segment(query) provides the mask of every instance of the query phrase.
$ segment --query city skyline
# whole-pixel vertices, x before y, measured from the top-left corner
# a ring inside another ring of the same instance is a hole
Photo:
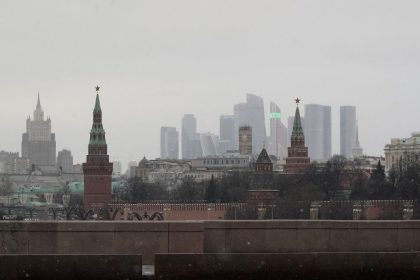
[[[418,2],[406,2],[397,6],[390,1],[359,1],[343,2],[332,5],[327,1],[308,2],[302,3],[294,1],[256,3],[244,0],[227,4],[223,1],[213,1],[204,6],[192,1],[182,1],[161,6],[157,3],[146,4],[129,1],[122,3],[73,1],[64,8],[54,1],[26,4],[28,9],[22,10],[19,3],[0,4],[0,15],[7,23],[0,27],[4,38],[0,53],[3,62],[0,68],[0,96],[4,104],[0,114],[0,127],[3,131],[0,148],[7,151],[20,151],[20,135],[24,131],[25,119],[36,103],[36,93],[40,91],[43,107],[52,119],[52,129],[56,135],[57,150],[70,149],[77,164],[83,162],[89,130],[90,104],[94,92],[92,88],[98,82],[103,88],[102,97],[108,114],[103,118],[107,125],[110,159],[122,161],[125,165],[132,160],[137,161],[144,155],[152,159],[159,156],[159,130],[161,125],[174,126],[180,131],[180,122],[185,113],[195,114],[200,132],[218,132],[219,115],[232,115],[232,105],[242,101],[246,92],[264,97],[266,120],[269,100],[278,104],[285,117],[293,115],[292,99],[298,96],[306,103],[325,104],[332,107],[333,154],[339,153],[339,107],[343,105],[357,106],[360,142],[366,154],[375,155],[384,154],[384,148],[391,138],[409,137],[411,133],[420,130],[418,109],[420,82],[417,78],[419,54],[417,46],[420,40],[414,34],[420,20],[415,13],[420,7]],[[248,21],[257,17],[259,21]]]

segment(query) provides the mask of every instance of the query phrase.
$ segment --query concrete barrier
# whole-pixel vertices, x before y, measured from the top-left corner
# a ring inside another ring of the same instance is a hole
[[[185,253],[279,253],[302,252],[413,252],[420,251],[420,221],[333,221],[311,220],[275,220],[273,221],[191,221],[182,222],[166,221],[140,222],[134,221],[78,222],[0,222],[0,254],[24,254],[28,255],[39,254],[114,254],[143,255],[143,264],[154,265],[154,254]]]
[[[139,279],[142,275],[142,259],[140,255],[0,255],[0,279],[5,279],[9,280],[20,279],[32,280],[39,279],[90,279],[116,279]]]
[[[420,253],[292,253],[284,253],[282,254],[178,254],[156,255],[155,274],[156,279],[284,279],[306,280],[311,279],[376,279],[381,280],[390,279],[419,279],[420,271]]]
[[[309,220],[279,220],[275,221],[244,221],[206,222],[204,230],[204,253],[270,253],[303,252],[407,252],[420,251],[420,221],[331,221]]]

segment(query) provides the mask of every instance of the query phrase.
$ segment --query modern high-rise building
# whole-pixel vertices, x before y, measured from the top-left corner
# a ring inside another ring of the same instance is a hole
[[[331,126],[331,107],[322,105],[314,104],[306,104],[305,107],[305,123],[304,127],[305,137],[305,141],[309,151],[309,156],[311,160],[318,161],[325,161],[331,158],[332,154],[332,148],[331,141],[332,143]]]
[[[252,152],[257,155],[262,149],[267,138],[265,122],[264,104],[262,98],[252,94],[247,94],[246,97],[247,98],[246,103],[241,103],[234,105],[235,131],[235,139],[240,139],[238,134],[240,126],[250,126],[252,129]]]
[[[253,137],[252,128],[249,126],[243,126],[239,128],[239,151],[241,155],[252,155]]]
[[[72,172],[73,170],[73,157],[71,151],[69,150],[64,149],[64,150],[58,152],[57,161],[57,166],[64,172]]]
[[[287,138],[288,136],[287,129],[281,120],[281,110],[274,102],[270,102],[270,138],[269,145],[270,149],[270,154],[275,155],[279,160],[283,160],[287,155]]]
[[[224,143],[223,145],[226,145],[226,150],[231,150],[235,149],[235,120],[234,116],[228,115],[222,115],[224,116],[220,116],[220,141]]]
[[[198,148],[194,146],[198,145],[197,144],[197,138],[199,142],[199,137],[197,134],[197,128],[196,119],[193,114],[185,114],[182,120],[182,159],[192,159],[194,156],[195,150]]]
[[[88,153],[86,163],[83,163],[84,185],[84,207],[86,211],[90,209],[98,208],[106,208],[112,199],[112,182],[113,164],[109,160],[109,156],[107,152],[107,145],[105,135],[105,131],[102,124],[102,114],[99,96],[99,85],[95,88],[97,92],[95,105],[93,113],[93,122],[90,134],[90,139],[88,147]]]
[[[179,134],[175,127],[161,127],[160,140],[160,157],[163,159],[178,159],[179,157]]]
[[[37,165],[56,165],[56,147],[55,134],[51,132],[51,120],[49,117],[44,121],[44,112],[41,106],[39,94],[36,109],[34,112],[33,121],[29,116],[26,122],[26,133],[23,134],[22,139],[22,158],[29,158],[30,164]]]
[[[203,133],[201,134],[200,135],[200,139],[202,150],[202,156],[206,157],[207,156],[214,156],[218,154],[219,154],[219,138],[217,135],[210,133]]]
[[[347,157],[351,157],[353,149],[356,143],[356,106],[341,106],[340,109],[340,155]]]

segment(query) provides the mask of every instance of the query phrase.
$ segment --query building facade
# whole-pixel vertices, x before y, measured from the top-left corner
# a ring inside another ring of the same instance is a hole
[[[65,149],[63,150],[58,152],[57,161],[57,165],[62,171],[67,172],[73,172],[73,157],[71,151]]]
[[[96,87],[97,92],[95,106],[93,113],[93,121],[88,149],[88,153],[86,163],[83,163],[84,185],[84,204],[85,210],[105,207],[112,201],[112,181],[113,165],[109,160],[105,135],[105,131],[102,124],[102,114],[99,96],[99,87]]]
[[[220,142],[221,142],[225,143],[223,147],[223,151],[231,150],[235,149],[235,120],[234,116],[230,115],[222,115],[224,116],[220,116]]]
[[[178,159],[179,157],[179,134],[175,127],[161,127],[160,140],[160,157],[163,159]]]
[[[331,128],[331,107],[322,105],[314,104],[306,104],[305,107],[305,123],[304,128],[305,142],[308,148],[309,152],[309,156],[311,160],[318,161],[326,161],[331,158],[332,154],[332,147],[331,143],[332,139]]]
[[[291,145],[288,149],[288,156],[286,159],[286,163],[284,166],[284,172],[287,174],[296,174],[304,172],[310,165],[310,159],[308,156],[308,147],[305,146],[305,138],[303,129],[301,123],[300,113],[298,105],[299,105],[299,99],[296,100],[297,105],[295,113],[294,123],[291,138]]]
[[[352,152],[354,147],[356,143],[356,106],[341,106],[340,109],[340,155],[347,157],[352,157],[353,153]]]
[[[192,114],[185,114],[182,120],[182,159],[190,159],[194,158],[201,157],[203,152],[202,150],[200,136],[197,132],[197,124],[195,116]]]
[[[235,136],[236,141],[240,141],[238,132],[240,127],[245,126],[250,126],[252,129],[252,137],[253,141],[252,146],[252,153],[258,154],[261,150],[266,142],[267,136],[265,122],[264,104],[262,98],[252,94],[247,94],[246,99],[246,103],[241,103],[234,105],[235,131],[236,135]]]
[[[191,165],[193,169],[219,169],[223,170],[242,169],[248,169],[250,166],[250,157],[246,155],[234,154],[224,154],[222,155],[205,157],[191,160]]]
[[[56,147],[55,134],[51,132],[51,119],[48,117],[45,121],[44,116],[44,112],[41,106],[39,94],[36,109],[33,115],[33,121],[29,116],[26,122],[26,132],[22,136],[22,157],[29,159],[31,165],[56,165]]]
[[[252,154],[253,141],[253,137],[252,128],[249,126],[243,126],[239,128],[239,153],[242,155],[246,155],[251,156]]]
[[[287,155],[287,129],[281,120],[281,110],[274,102],[270,102],[270,140],[269,144],[270,148],[270,154],[276,156],[280,161],[284,159]]]
[[[418,162],[420,159],[420,132],[412,133],[410,138],[399,139],[395,138],[391,139],[391,143],[386,145],[384,151],[385,149],[385,169],[388,173],[392,168],[398,168],[400,164],[404,164],[406,162]]]

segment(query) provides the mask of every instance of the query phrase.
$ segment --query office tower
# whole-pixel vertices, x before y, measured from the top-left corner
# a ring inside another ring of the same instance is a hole
[[[160,141],[160,157],[163,159],[178,159],[179,157],[179,134],[175,127],[161,127]]]
[[[288,137],[287,129],[281,121],[281,112],[279,107],[272,101],[270,104],[270,139],[269,137],[270,154],[275,155],[279,160],[283,160],[287,155],[287,135]]]
[[[252,147],[252,153],[258,154],[262,149],[267,136],[266,132],[265,121],[264,106],[263,99],[255,95],[251,94],[247,94],[246,97],[247,98],[246,103],[241,103],[234,105],[235,131],[235,139],[239,139],[238,133],[239,127],[244,126],[250,126],[252,129],[252,136],[253,140]]]
[[[112,198],[112,180],[113,164],[109,160],[109,156],[107,153],[107,145],[105,135],[105,131],[102,122],[102,114],[99,96],[99,85],[95,88],[97,92],[95,106],[93,112],[93,122],[90,134],[90,139],[88,147],[88,153],[86,163],[83,163],[84,185],[84,207],[86,211],[91,209],[107,207]]]
[[[64,172],[72,172],[73,170],[73,157],[71,151],[65,149],[63,150],[58,152],[57,161],[57,166]]]
[[[213,156],[219,154],[218,150],[219,142],[219,137],[211,133],[202,133],[204,134],[200,134],[200,139],[202,150],[202,156]]]
[[[300,101],[297,97],[296,102],[297,106],[296,108],[291,138],[291,145],[288,149],[288,156],[286,159],[286,163],[284,166],[284,172],[288,174],[292,174],[303,173],[310,165],[310,159],[308,156],[308,147],[305,146],[305,138],[301,120],[300,115],[299,107],[298,106]]]
[[[243,126],[239,128],[239,151],[241,155],[252,155],[253,140],[253,136],[252,129],[250,126]]]
[[[119,161],[113,161],[113,175],[118,176],[120,176],[122,173],[122,163]]]
[[[26,132],[22,136],[22,158],[29,158],[30,164],[39,165],[56,165],[56,147],[55,134],[51,132],[51,120],[49,117],[44,121],[44,112],[41,106],[39,94],[36,109],[34,112],[33,121],[29,116],[26,122]]]
[[[190,159],[194,157],[193,154],[198,154],[197,150],[198,148],[197,143],[197,139],[199,142],[199,137],[197,134],[197,128],[196,119],[193,114],[185,114],[182,120],[182,158],[185,159]]]
[[[322,105],[312,104],[306,104],[305,107],[305,124],[304,128],[306,145],[307,145],[309,152],[309,156],[312,160],[317,161],[325,161],[331,158],[332,154],[331,141],[332,136],[331,133],[331,107]]]
[[[293,129],[294,121],[295,117],[293,116],[289,116],[288,118],[287,135],[287,146],[290,147],[291,143],[291,137]],[[305,129],[305,118],[301,116],[300,118],[301,120],[301,125],[304,131]]]
[[[227,146],[225,150],[231,150],[235,149],[235,120],[234,116],[221,116],[220,119],[220,142],[224,142],[223,147]]]
[[[340,109],[340,155],[347,157],[351,157],[353,148],[356,143],[356,106],[341,106]]]

